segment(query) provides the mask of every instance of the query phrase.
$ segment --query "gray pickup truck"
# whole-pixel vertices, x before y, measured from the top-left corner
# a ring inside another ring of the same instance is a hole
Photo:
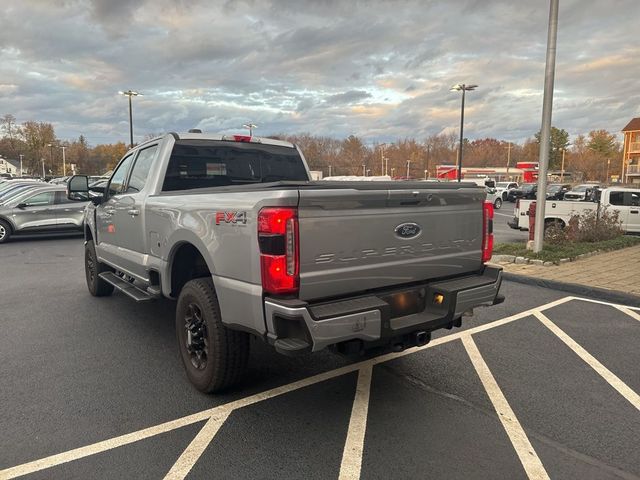
[[[181,356],[189,379],[200,391],[215,392],[239,382],[247,366],[251,336],[258,337],[283,354],[297,355],[330,347],[344,353],[359,353],[373,348],[398,350],[427,343],[433,330],[461,325],[461,319],[476,307],[500,304],[501,269],[484,264],[491,258],[493,208],[485,199],[485,189],[467,183],[387,182],[312,182],[302,152],[293,144],[272,139],[241,136],[215,136],[194,132],[183,134],[171,133],[136,146],[118,163],[106,187],[89,189],[86,176],[74,176],[68,184],[68,199],[90,201],[85,213],[85,271],[89,291],[96,296],[110,295],[116,289],[139,302],[164,297],[176,300],[176,333]]]

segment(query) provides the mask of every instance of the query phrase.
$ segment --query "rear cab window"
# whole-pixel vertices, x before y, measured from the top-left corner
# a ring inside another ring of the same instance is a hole
[[[309,180],[305,167],[297,149],[285,146],[219,140],[178,140],[174,146],[167,169],[162,190],[166,191],[187,190],[201,188],[254,184],[283,181],[305,181]]]

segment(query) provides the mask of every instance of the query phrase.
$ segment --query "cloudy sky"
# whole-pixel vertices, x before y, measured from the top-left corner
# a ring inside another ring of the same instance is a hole
[[[448,90],[455,83],[477,83],[481,87],[467,96],[465,135],[471,139],[489,136],[520,142],[538,130],[540,125],[549,4],[546,0],[357,1],[353,0],[214,1],[207,0],[4,0],[0,18],[0,114],[13,113],[20,122],[31,119],[52,122],[60,138],[71,139],[84,134],[92,145],[128,139],[127,101],[117,90],[136,89],[146,95],[134,99],[134,123],[136,140],[147,134],[198,127],[209,132],[239,133],[242,124],[251,121],[259,125],[259,134],[308,132],[341,138],[354,133],[370,143],[458,130],[460,94]],[[637,23],[640,15],[638,0],[561,0],[553,124],[575,134],[601,128],[617,132],[634,116],[640,116],[640,46]]]

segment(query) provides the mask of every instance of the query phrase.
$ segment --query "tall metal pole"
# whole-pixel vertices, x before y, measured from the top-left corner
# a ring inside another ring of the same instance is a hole
[[[386,144],[385,145],[384,143],[380,145],[381,151],[381,175],[385,175],[386,174],[384,160],[384,148]]]
[[[565,154],[566,150],[564,147],[562,150],[562,154],[561,173],[561,183],[564,179],[565,159]]]
[[[537,253],[543,249],[547,175],[549,156],[552,112],[555,69],[556,49],[558,20],[559,0],[550,0],[550,6],[546,60],[543,105],[539,158],[536,213],[533,246],[533,251]]]
[[[131,100],[132,95],[128,95],[129,108],[129,112],[130,132],[130,148],[133,148],[133,133],[132,112],[132,98]]]
[[[462,173],[463,148],[463,135],[464,115],[465,95],[466,91],[464,83],[462,86],[461,115],[460,124],[460,137],[458,161],[457,181],[459,182],[461,181]]]
[[[411,160],[407,160],[407,170],[406,179],[409,180],[410,170],[410,166]]]
[[[20,177],[24,176],[23,175],[23,159],[24,155],[23,154],[19,154],[20,162]]]
[[[63,176],[66,176],[66,159],[65,152],[66,146],[64,145],[61,146],[62,151],[63,169]]]
[[[508,149],[507,163],[506,168],[506,179],[508,182],[509,178],[510,158],[510,156],[512,144],[510,141],[508,144],[507,150]]]

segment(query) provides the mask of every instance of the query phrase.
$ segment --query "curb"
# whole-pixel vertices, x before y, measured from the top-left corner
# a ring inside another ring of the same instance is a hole
[[[640,307],[640,296],[632,294],[610,290],[573,283],[562,282],[537,278],[529,276],[511,273],[503,271],[502,278],[506,280],[529,285],[533,285],[545,288],[563,291],[574,294],[579,296],[590,297],[609,302],[635,307]]]

